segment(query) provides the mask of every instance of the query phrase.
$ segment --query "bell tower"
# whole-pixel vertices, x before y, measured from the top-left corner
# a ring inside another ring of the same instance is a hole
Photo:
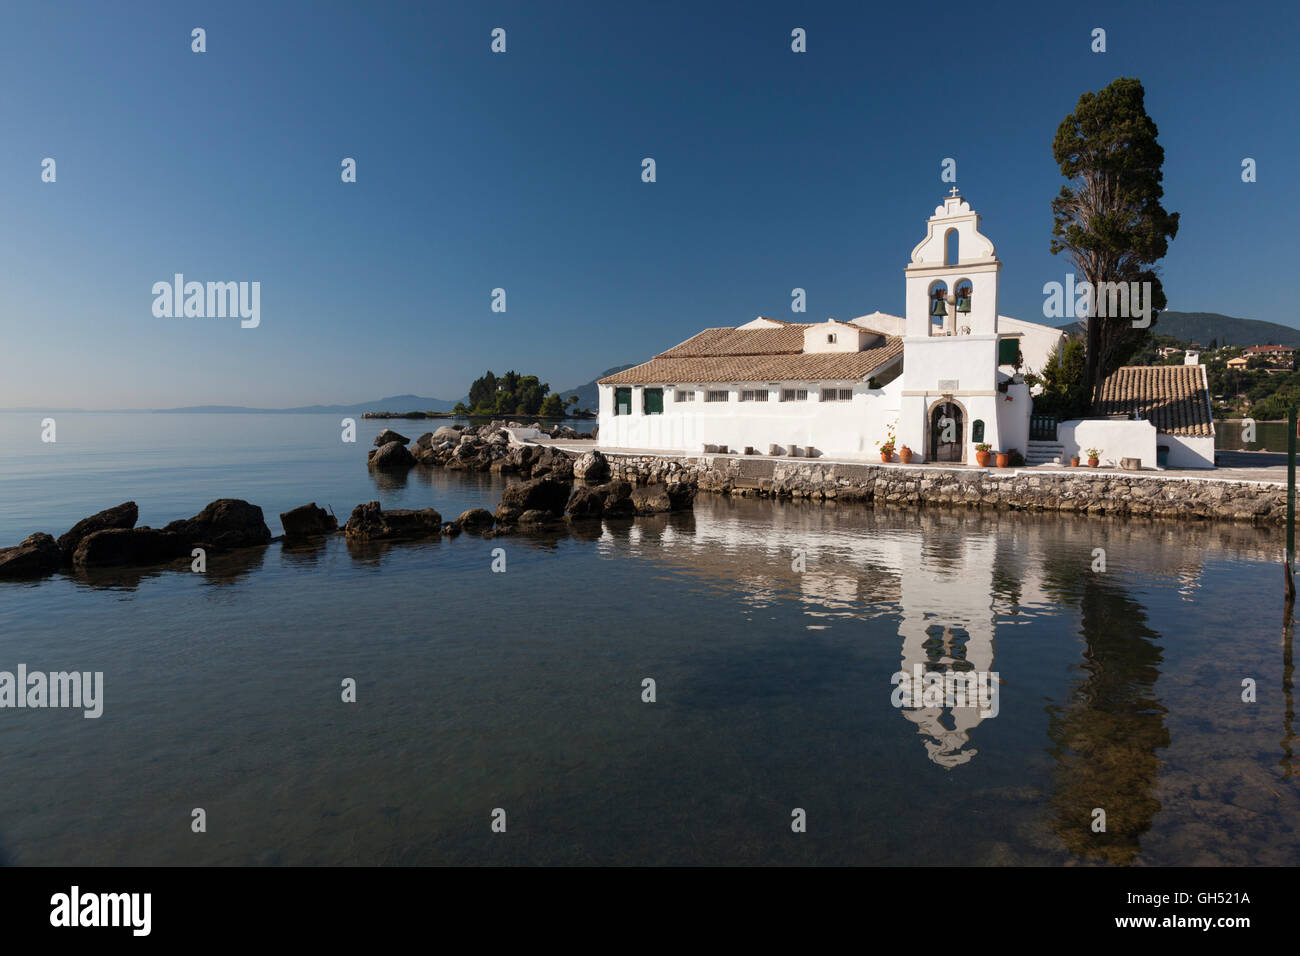
[[[928,220],[925,238],[915,246],[905,270],[906,299],[903,384],[898,437],[925,462],[974,464],[974,445],[986,442],[996,449],[1013,439],[1007,426],[1011,407],[998,404],[1005,392],[999,392],[998,282],[1001,267],[992,242],[979,231],[980,218],[954,187]]]
[[[927,223],[927,236],[913,249],[910,263],[905,267],[907,337],[997,334],[999,262],[992,242],[979,231],[980,218],[954,187]]]

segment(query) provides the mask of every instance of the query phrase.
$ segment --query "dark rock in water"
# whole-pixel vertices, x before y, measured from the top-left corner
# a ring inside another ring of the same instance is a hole
[[[555,515],[549,511],[537,509],[530,509],[521,513],[518,519],[518,523],[520,527],[533,527],[546,526],[552,524],[557,520]]]
[[[556,516],[563,516],[571,491],[571,483],[547,476],[509,485],[502,492],[501,505],[517,508],[522,512],[530,510],[545,510]]]
[[[485,509],[477,508],[465,511],[456,519],[454,523],[458,530],[471,531],[485,530],[491,527],[495,521],[493,514]]]
[[[138,518],[138,507],[134,501],[128,501],[81,520],[58,539],[58,545],[65,554],[65,563],[70,564],[77,547],[83,538],[96,531],[112,529],[129,529],[134,527]]]
[[[280,519],[287,537],[305,537],[334,533],[338,528],[337,518],[312,502],[281,514]]]
[[[130,529],[111,529],[94,532],[82,539],[73,555],[73,563],[78,567],[102,567],[128,565],[154,565],[169,562],[190,555],[194,542],[181,533],[142,527]]]
[[[64,553],[53,537],[45,533],[35,533],[26,538],[17,546],[0,549],[0,579],[9,579],[41,576],[58,570],[65,562]]]
[[[369,467],[378,470],[405,470],[415,466],[416,460],[402,442],[393,441],[387,443],[370,453],[368,460]]]
[[[349,539],[389,540],[426,538],[440,536],[442,529],[441,515],[434,508],[418,509],[397,509],[384,511],[377,500],[356,506],[344,528],[346,535]]]
[[[427,432],[416,438],[416,448],[429,448],[433,443],[433,432]]]
[[[633,489],[631,484],[624,480],[616,480],[591,488],[592,492],[600,497],[607,506],[612,500],[623,499],[630,499]]]
[[[219,499],[210,503],[193,518],[170,522],[161,530],[180,536],[187,542],[204,544],[218,550],[256,546],[269,543],[272,536],[264,520],[262,509],[241,499]]]
[[[544,448],[533,462],[531,474],[535,477],[546,475],[562,480],[572,479],[574,473],[573,469],[574,461],[572,456],[560,449],[548,446]]]
[[[632,502],[637,515],[650,515],[671,512],[672,506],[669,497],[662,485],[635,489],[632,494]]]
[[[389,428],[384,428],[376,437],[374,443],[375,448],[379,448],[386,444],[393,442],[397,442],[404,446],[410,443],[410,439]]]
[[[504,504],[500,504],[493,516],[498,528],[511,526],[517,523],[520,517],[523,512],[520,508]]]
[[[631,518],[636,516],[637,510],[631,497],[605,499],[603,510],[603,518]]]
[[[571,519],[593,519],[601,517],[604,509],[604,498],[588,486],[579,485],[574,487],[567,503],[566,512]]]
[[[594,494],[600,496],[603,502],[603,516],[609,518],[629,518],[635,516],[637,509],[632,499],[633,488],[628,481],[616,480],[592,489]]]
[[[697,485],[679,481],[677,482],[669,482],[665,487],[665,491],[670,501],[671,511],[679,511],[692,509],[695,496],[697,492]]]
[[[599,450],[583,453],[573,464],[573,476],[591,482],[604,482],[610,478],[611,470],[608,460]]]

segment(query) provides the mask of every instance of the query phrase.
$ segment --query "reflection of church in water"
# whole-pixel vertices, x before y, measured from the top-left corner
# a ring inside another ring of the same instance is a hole
[[[955,678],[974,677],[982,688],[994,681],[995,629],[992,601],[997,538],[991,537],[966,537],[950,542],[946,553],[912,563],[900,577],[900,594],[902,657],[899,671],[910,676],[918,672]],[[921,688],[914,688],[919,706],[901,708],[902,715],[916,726],[930,760],[948,769],[970,762],[979,751],[972,743],[972,730],[995,714],[977,694],[948,697],[942,704],[927,706],[920,700]],[[991,687],[992,695],[1000,694],[1000,686]]]

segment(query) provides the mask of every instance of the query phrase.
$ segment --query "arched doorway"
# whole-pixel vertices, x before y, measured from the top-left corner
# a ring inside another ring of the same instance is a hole
[[[930,416],[930,439],[929,460],[937,462],[963,462],[965,458],[964,438],[965,432],[963,410],[956,402],[939,402],[932,408]]]

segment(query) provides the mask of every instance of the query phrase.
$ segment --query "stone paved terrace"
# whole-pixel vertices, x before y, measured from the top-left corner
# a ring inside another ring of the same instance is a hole
[[[719,454],[688,453],[678,450],[615,448],[602,447],[598,440],[540,439],[539,444],[555,446],[578,454],[595,449],[607,455],[637,457],[733,459],[757,461],[858,465],[872,465],[903,470],[940,470],[1030,473],[1060,472],[1097,475],[1108,474],[1175,480],[1187,479],[1240,482],[1258,482],[1285,485],[1287,480],[1287,458],[1286,454],[1267,452],[1219,451],[1220,467],[1213,469],[1146,469],[1135,472],[1109,468],[1078,468],[1049,464],[1008,469],[982,468],[976,465],[928,463],[904,465],[896,462],[885,466],[877,458],[791,458],[782,456]]]

